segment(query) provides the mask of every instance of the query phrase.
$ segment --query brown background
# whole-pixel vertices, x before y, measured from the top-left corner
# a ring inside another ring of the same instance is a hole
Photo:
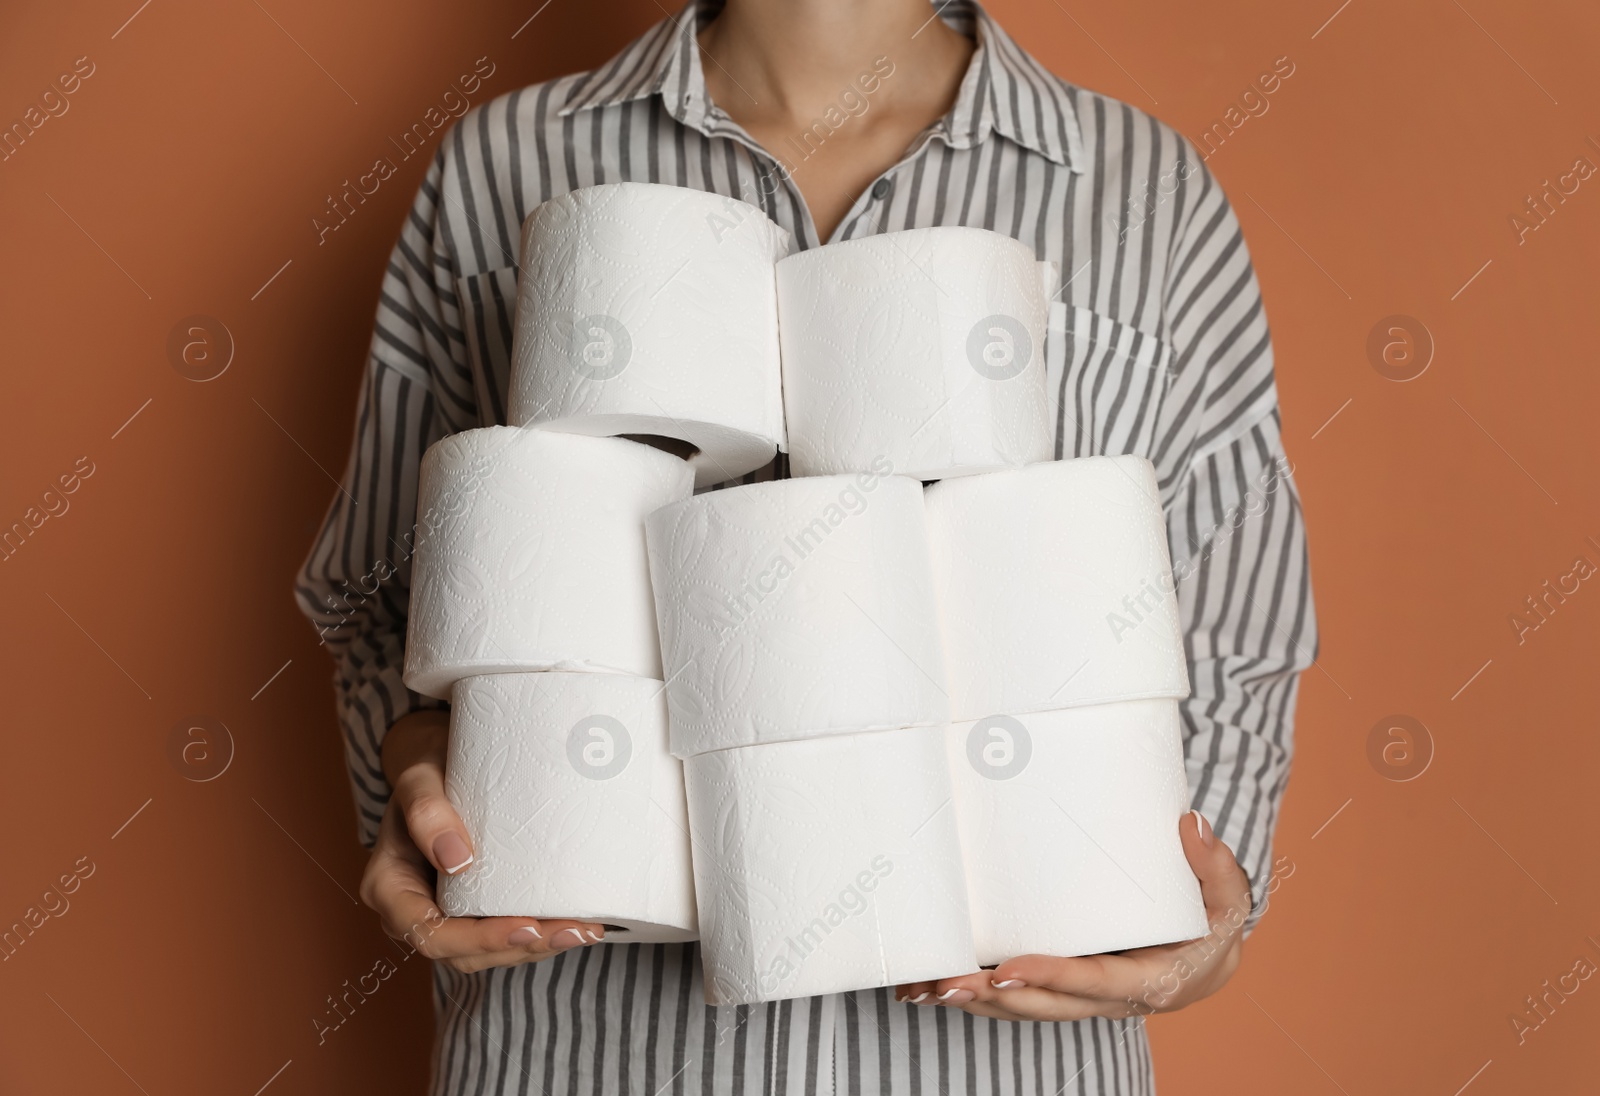
[[[497,67],[473,101],[601,61],[663,13],[654,3],[556,0],[516,4],[151,1],[92,0],[81,4],[11,3],[0,27],[0,120],[17,119],[77,57],[90,57],[95,73],[0,170],[3,347],[0,526],[19,519],[82,456],[95,470],[0,572],[8,724],[0,923],[18,919],[82,856],[95,872],[0,970],[0,1088],[7,1092],[254,1093],[281,1069],[269,1092],[422,1091],[430,1028],[425,971],[410,963],[321,1047],[313,1031],[331,993],[395,951],[352,898],[361,868],[330,697],[330,665],[290,600],[290,584],[342,468],[382,267],[422,170],[415,156],[322,245],[311,220],[482,56]],[[1588,581],[1520,645],[1508,616],[1582,554],[1600,564],[1593,346],[1600,177],[1584,182],[1521,244],[1509,218],[1581,156],[1600,166],[1600,90],[1593,77],[1600,17],[1577,2],[1530,7],[1507,0],[1108,2],[995,0],[994,11],[1025,46],[1067,79],[1127,99],[1196,137],[1280,56],[1296,71],[1210,160],[1244,221],[1274,328],[1286,437],[1307,509],[1324,648],[1301,693],[1297,761],[1277,844],[1294,865],[1238,976],[1220,997],[1152,1024],[1163,1093],[1593,1093],[1600,981],[1586,981],[1520,1044],[1508,1018],[1582,955],[1599,964],[1600,883],[1595,870],[1599,581]],[[1416,317],[1438,342],[1430,368],[1407,384],[1384,379],[1369,362],[1368,331],[1391,313]],[[220,319],[237,344],[226,374],[195,384],[168,362],[168,332],[193,313]],[[197,714],[224,722],[237,752],[217,780],[189,780],[167,754],[173,724]],[[1435,754],[1415,781],[1368,760],[1368,732],[1397,712],[1426,725]]]

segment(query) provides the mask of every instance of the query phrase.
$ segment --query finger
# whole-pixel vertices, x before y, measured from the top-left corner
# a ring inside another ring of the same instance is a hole
[[[531,957],[543,957],[568,948],[601,942],[604,938],[604,925],[567,919],[542,920],[529,917],[455,918],[445,916],[434,901],[432,881],[426,873],[426,864],[402,831],[392,808],[386,816],[361,886],[363,900],[379,914],[386,932],[433,959],[447,959],[486,955],[514,948]]]
[[[438,872],[453,875],[465,870],[473,861],[474,855],[469,835],[445,793],[443,757],[435,750],[408,765],[395,783],[394,798],[402,810],[411,839]]]
[[[562,921],[545,921],[521,924],[507,935],[513,947],[498,951],[488,951],[444,958],[444,962],[459,973],[472,973],[495,967],[509,967],[546,960],[565,951],[603,941],[603,934],[587,923],[570,923]],[[524,921],[528,919],[496,918],[482,919],[478,923]]]
[[[382,818],[372,853],[364,870],[359,892],[364,903],[381,914],[392,901],[392,893],[401,890],[423,896],[431,904],[433,890],[430,863],[417,848],[406,831],[404,822],[396,804],[392,800]]]
[[[477,940],[487,944],[502,940],[502,950],[485,950],[447,957],[455,969],[467,973],[493,966],[504,966],[546,959],[567,950],[604,941],[603,926],[582,922],[500,917],[478,919],[456,918],[450,920],[482,929]]]
[[[990,980],[993,973],[984,969],[970,974],[941,979],[931,984],[931,995],[921,1003],[928,1005],[953,1005],[959,1007],[984,996],[991,991]]]
[[[1179,944],[1147,949],[1135,954],[1058,957],[1039,955],[1019,956],[1000,964],[992,974],[992,983],[1000,991],[1027,988],[1041,989],[1102,1001],[1137,1001],[1147,994],[1177,962],[1186,945]]]
[[[469,918],[444,916],[425,889],[412,885],[412,881],[398,877],[377,883],[374,903],[386,932],[433,960],[481,959],[498,953],[516,951],[520,961],[545,958],[571,948],[603,942],[604,926],[595,923],[512,917]]]
[[[545,919],[538,922],[538,927],[544,934],[544,942],[528,944],[530,951],[552,954],[568,949],[605,942],[605,929],[603,924],[562,919]]]
[[[930,1001],[933,996],[934,983],[930,981],[925,981],[896,986],[895,996],[897,1000],[903,1003],[918,1004],[924,1004]]]
[[[923,1003],[953,1007],[979,1015],[1000,1019],[1062,1022],[1097,1016],[1117,1018],[1154,1011],[1127,995],[1097,998],[1045,988],[1042,973],[1051,965],[1073,962],[1048,956],[1027,956],[1001,964],[997,969],[941,980],[934,984],[934,994]],[[1027,984],[1013,968],[1020,966],[1021,971],[1037,971],[1033,985]],[[1092,959],[1117,959],[1121,957],[1107,956]]]
[[[1197,810],[1192,810],[1179,821],[1180,835],[1186,857],[1199,882],[1208,920],[1215,929],[1220,919],[1233,926],[1241,925],[1252,907],[1248,877],[1227,845],[1216,837],[1207,819]]]
[[[450,952],[446,958],[474,957],[505,949],[519,952],[523,960],[548,958],[565,950],[604,942],[604,927],[598,924],[560,920],[536,920],[524,918],[494,917],[490,918],[449,918],[445,924],[461,930],[447,941],[445,946],[452,949],[458,946],[463,950]]]

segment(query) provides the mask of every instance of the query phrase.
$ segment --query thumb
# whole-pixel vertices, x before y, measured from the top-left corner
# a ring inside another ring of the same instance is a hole
[[[401,809],[412,840],[438,871],[453,876],[466,869],[474,860],[474,852],[465,827],[446,795],[442,759],[436,751],[414,761],[394,780],[394,797]]]
[[[1208,821],[1198,810],[1191,810],[1179,820],[1181,842],[1188,862],[1198,879],[1208,920],[1215,928],[1219,921],[1225,921],[1230,927],[1242,924],[1253,906],[1248,877],[1227,845],[1217,838]]]

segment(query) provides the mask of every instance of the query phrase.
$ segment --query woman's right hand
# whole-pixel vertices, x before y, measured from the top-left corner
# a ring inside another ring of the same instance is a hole
[[[396,722],[386,735],[382,750],[383,766],[393,791],[360,886],[362,901],[379,914],[386,934],[463,973],[542,960],[574,947],[603,941],[604,929],[601,924],[567,920],[538,920],[530,917],[448,918],[434,901],[437,872],[454,875],[473,869],[473,850],[464,826],[445,794],[444,764],[449,718],[446,712],[430,710],[413,713]]]

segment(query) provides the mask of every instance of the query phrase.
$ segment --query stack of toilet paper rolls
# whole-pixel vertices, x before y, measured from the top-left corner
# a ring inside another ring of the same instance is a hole
[[[410,689],[452,701],[446,788],[472,839],[476,859],[467,871],[439,877],[439,903],[448,915],[568,918],[606,923],[610,939],[648,941],[693,940],[696,921],[681,765],[669,752],[660,656],[641,527],[646,513],[692,493],[692,471],[682,460],[651,447],[619,439],[491,427],[450,435],[427,450],[419,474],[419,514],[404,676]]]
[[[802,478],[728,489],[665,507],[645,520],[675,755],[684,758],[709,999],[738,1003],[936,979],[1025,954],[1085,955],[1204,936],[1204,908],[1178,834],[1188,800],[1177,707],[1189,684],[1153,467],[1141,457],[1094,457],[945,480],[927,487],[879,466],[864,473]]]
[[[613,942],[694,940],[697,922],[682,766],[669,750],[665,695],[642,525],[648,512],[690,496],[695,485],[739,476],[771,461],[783,438],[774,263],[790,249],[789,235],[745,203],[680,188],[626,184],[579,190],[539,206],[524,224],[507,426],[465,431],[431,446],[422,463],[405,676],[409,688],[452,701],[446,787],[475,845],[471,870],[439,879],[439,902],[451,915],[568,918],[603,922]]]
[[[920,481],[875,470],[859,474],[790,479],[715,491],[659,510],[645,522],[660,627],[673,752],[684,759],[708,1001],[721,1004],[746,1003],[880,986],[970,972],[976,966],[942,727],[950,720],[949,693]]]
[[[1188,801],[1177,703],[1188,694],[1186,662],[1157,486],[1150,462],[1136,456],[1055,461],[1045,385],[1045,317],[1058,272],[1015,240],[975,229],[938,228],[886,234],[796,254],[778,262],[779,315],[791,468],[798,475],[891,469],[926,482],[926,524],[946,666],[947,744],[977,962],[987,965],[1021,953],[1088,954],[1192,938],[1206,932],[1204,909],[1177,830]]]
[[[1182,850],[1178,826],[1189,804],[1177,703],[1190,692],[1181,628],[1154,468],[1140,456],[1078,458],[940,482],[924,492],[950,675],[951,723],[946,732],[979,963],[989,965],[1019,954],[1085,955],[1196,938],[1208,931],[1198,884]]]
[[[1138,457],[1055,462],[1045,387],[1045,313],[1057,272],[1020,243],[982,229],[935,228],[877,236],[791,255],[791,239],[753,206],[681,188],[621,183],[576,191],[540,206],[525,222],[508,412],[512,427],[470,431],[434,445],[423,462],[406,679],[415,690],[453,699],[447,787],[474,840],[480,862],[439,885],[447,913],[583,918],[622,927],[609,940],[692,939],[698,925],[710,1003],[748,1003],[954,976],[1020,952],[1079,954],[1200,936],[1205,920],[1176,835],[1186,796],[1176,705],[1188,686],[1153,471]],[[690,494],[757,469],[783,449],[797,478]]]
[[[969,973],[977,963],[944,735],[954,715],[921,479],[1024,465],[1050,457],[1042,348],[1049,267],[1018,242],[974,228],[944,228],[873,237],[791,256],[776,263],[787,438],[793,479],[731,488],[661,509],[645,523],[664,659],[673,752],[685,760],[708,1000],[725,1005],[852,990]]]

